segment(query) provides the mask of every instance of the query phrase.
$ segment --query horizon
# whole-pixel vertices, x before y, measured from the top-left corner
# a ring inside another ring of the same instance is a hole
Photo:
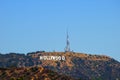
[[[66,45],[66,28],[70,29],[69,30],[69,38],[71,51],[72,50],[76,52],[80,52],[90,54],[97,54],[106,55],[111,57],[119,61],[120,61],[119,55],[120,51],[120,20],[120,1],[118,0],[114,1],[110,0],[93,1],[95,0],[88,1],[90,0],[80,1],[78,0],[74,1],[70,0],[62,1],[64,0],[58,1],[48,1],[50,0],[43,1],[35,0],[37,1],[28,0],[14,1],[16,0],[11,1],[7,0],[8,1],[0,1],[0,13],[1,11],[0,20],[0,38],[1,36],[0,45],[0,53],[8,53],[13,52],[22,53],[26,53],[34,51],[44,50],[49,52],[50,51],[64,51],[64,49]]]
[[[119,62],[120,62],[120,61],[119,61],[114,58],[107,55],[101,54],[92,54],[88,53],[78,52],[68,51],[68,53],[81,54],[91,55],[95,56],[93,55],[101,56],[105,56],[115,60]],[[15,52],[4,53],[0,53],[1,54],[12,54],[10,53],[18,54],[22,54],[26,55],[30,53],[41,53],[41,52],[36,51],[32,51],[32,52],[23,53]],[[42,49],[42,53],[61,53],[66,53],[66,51],[48,51],[50,52],[43,50]]]

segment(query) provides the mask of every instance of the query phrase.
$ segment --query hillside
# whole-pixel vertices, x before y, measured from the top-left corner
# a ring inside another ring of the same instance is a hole
[[[120,80],[120,62],[117,61],[107,56],[101,55],[93,55],[80,53],[70,52],[50,52],[38,51],[36,52],[28,53],[27,55],[21,54],[12,53],[8,54],[0,54],[0,67],[4,68],[9,67],[24,67],[37,66],[41,66],[45,68],[56,72],[60,74],[61,75],[65,74],[66,75],[73,77],[77,79],[88,80]],[[65,56],[65,60],[40,60],[40,56]]]
[[[61,79],[68,80],[76,80],[72,78],[64,75],[60,75],[57,73],[53,71],[46,69],[45,69],[42,67],[27,67],[25,68],[1,68],[0,71],[0,80],[63,80]]]

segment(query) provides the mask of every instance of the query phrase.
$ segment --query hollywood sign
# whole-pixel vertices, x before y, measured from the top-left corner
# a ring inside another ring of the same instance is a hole
[[[39,59],[42,60],[65,60],[65,56],[40,56]]]

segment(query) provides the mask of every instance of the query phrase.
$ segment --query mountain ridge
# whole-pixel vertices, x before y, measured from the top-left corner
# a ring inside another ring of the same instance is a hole
[[[22,67],[39,66],[41,66],[48,69],[59,73],[60,74],[64,74],[72,77],[77,79],[88,80],[98,79],[105,80],[113,80],[120,79],[120,62],[117,61],[112,58],[108,57],[109,56],[99,55],[94,55],[81,53],[69,52],[53,52],[37,51],[38,52],[33,52],[26,54],[28,55],[20,54],[16,54],[14,53],[3,55],[1,53],[0,58],[0,65],[1,63],[0,67],[13,67],[11,66]],[[39,56],[65,56],[65,61],[63,60],[40,60]]]

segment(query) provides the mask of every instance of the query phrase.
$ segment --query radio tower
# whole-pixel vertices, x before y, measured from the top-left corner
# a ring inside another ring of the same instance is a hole
[[[69,38],[68,31],[67,29],[67,34],[66,43],[65,52],[70,52],[70,45]]]

